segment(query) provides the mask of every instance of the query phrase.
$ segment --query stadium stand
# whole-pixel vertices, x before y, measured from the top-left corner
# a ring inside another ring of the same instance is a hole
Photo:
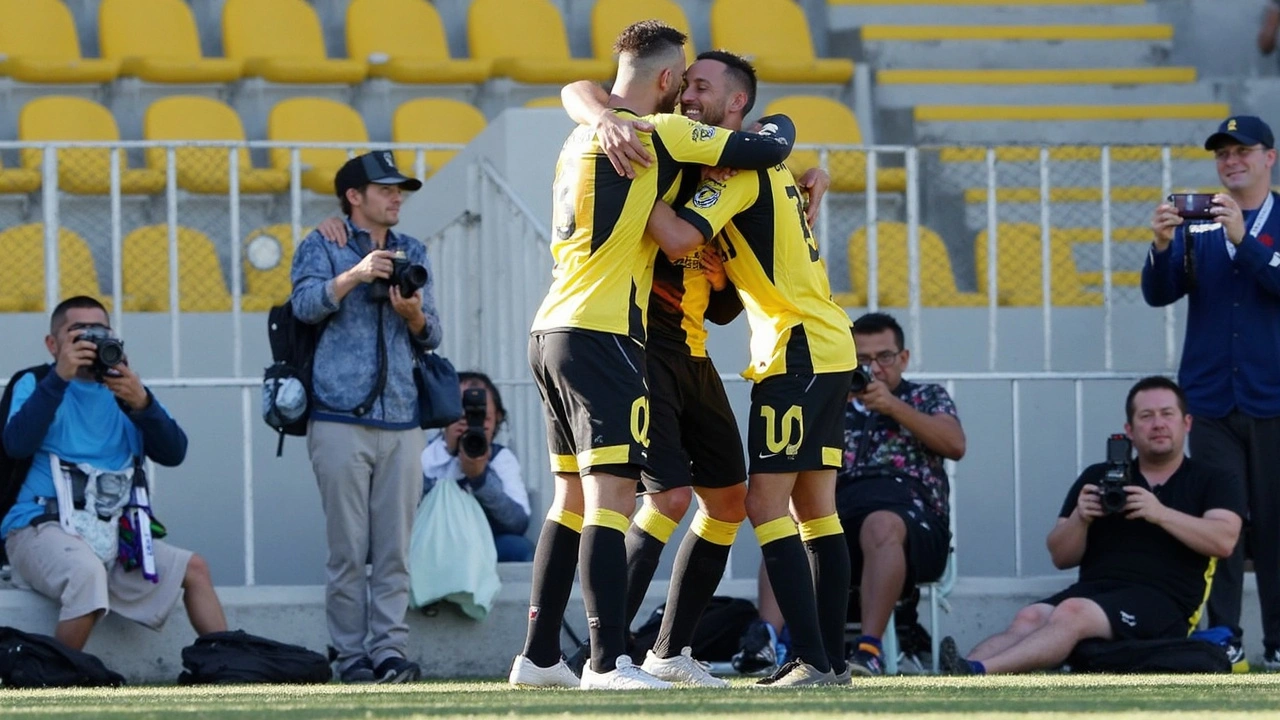
[[[392,140],[397,143],[445,143],[465,145],[487,125],[482,113],[471,105],[447,98],[421,98],[402,104],[394,114],[392,126]],[[457,150],[424,150],[425,171],[421,179],[429,177],[442,167],[457,154]],[[398,149],[395,153],[397,165],[406,172],[417,174],[416,152]]]
[[[244,75],[278,83],[329,83],[352,84],[362,81],[368,73],[367,63],[362,60],[327,58],[319,21],[314,10],[303,0],[226,0],[223,10],[223,46],[226,57],[244,62]]]
[[[827,97],[791,95],[773,100],[764,108],[763,115],[786,114],[795,121],[797,129],[796,144],[857,145],[864,143],[858,121],[849,106]],[[832,179],[831,192],[866,192],[866,152],[846,150],[834,150],[828,154],[828,167]],[[904,192],[906,184],[905,169],[877,167],[876,188],[878,192]],[[814,150],[795,150],[788,159],[788,166],[797,172],[820,165],[819,152]]]
[[[0,7],[0,74],[24,83],[58,84],[65,83],[104,83],[113,80],[121,70],[119,60],[82,57],[79,40],[71,13],[60,0],[4,0]]]
[[[711,45],[716,48],[726,48],[751,58],[761,82],[794,84],[842,86],[850,82],[854,71],[853,62],[845,58],[816,58],[808,23],[800,6],[789,0],[715,0],[711,7],[710,22]]]
[[[45,226],[40,223],[31,223],[0,230],[0,250],[11,260],[0,265],[0,312],[46,312],[44,272],[32,272],[32,268],[43,268],[45,256]],[[59,300],[78,295],[87,295],[106,301],[99,289],[94,262],[87,243],[81,236],[63,226],[58,232]],[[14,262],[13,258],[23,258],[25,262]]]
[[[367,143],[369,139],[362,117],[350,106],[324,98],[292,98],[278,103],[271,111],[268,121],[268,139],[275,141],[292,141],[302,143],[325,143],[340,142]],[[348,150],[332,148],[302,148],[300,154],[302,187],[330,197],[334,191],[334,175],[348,157]],[[291,164],[291,150],[287,148],[272,148],[269,152],[271,166],[278,170],[289,171]]]
[[[243,246],[243,262],[244,292],[242,299],[242,308],[248,312],[264,312],[288,299],[291,291],[290,272],[295,245],[291,226],[286,224],[276,224],[255,229],[245,235]],[[310,233],[311,228],[303,228],[301,232],[301,238]]]
[[[157,224],[137,228],[124,238],[122,256],[123,301],[125,312],[166,312],[169,308],[170,271],[169,266],[169,225]],[[177,227],[179,308],[183,312],[228,312],[232,303],[214,245],[205,234],[187,227]]]
[[[1038,306],[1043,304],[1042,278],[1040,272],[1043,243],[1041,226],[1030,223],[1001,223],[996,226],[997,299],[999,304],[1005,306]],[[1087,290],[1077,270],[1069,236],[1057,229],[1050,232],[1050,303],[1057,306],[1082,306],[1101,305],[1103,299],[1101,294]],[[975,267],[979,275],[979,286],[985,285],[989,236],[987,229],[979,232],[975,241]]]
[[[98,103],[78,97],[49,95],[30,100],[22,109],[19,118],[19,139],[26,141],[77,141],[110,143],[121,140],[115,120],[110,111]],[[66,148],[57,150],[59,189],[74,194],[102,195],[110,192],[110,159],[112,151],[105,147],[95,148]],[[124,152],[118,149],[120,172],[120,191],[125,194],[155,194],[164,190],[165,174],[152,169],[128,167]],[[21,149],[21,163],[24,168],[38,171],[41,167],[43,153],[39,148]]]
[[[41,175],[38,169],[22,167],[13,168],[5,167],[2,160],[0,160],[0,194],[24,194],[36,191],[41,186]]]
[[[198,96],[173,96],[154,101],[147,110],[144,121],[144,138],[148,140],[176,141],[181,140],[218,140],[243,142],[246,138],[240,119],[232,108],[217,100]],[[178,187],[189,192],[205,194],[224,194],[229,192],[230,165],[228,148],[196,147],[177,147],[175,157]],[[239,189],[240,193],[279,193],[288,190],[289,177],[287,171],[279,168],[253,168],[248,148],[237,150]],[[147,167],[165,173],[167,165],[167,150],[163,148],[147,148],[146,153]]]
[[[946,247],[941,238],[930,228],[919,226],[919,275],[921,305],[931,307],[962,306],[978,306],[988,304],[985,293],[962,292],[958,290]],[[906,307],[910,305],[908,227],[904,222],[881,222],[876,224],[877,286],[879,305],[891,307]],[[865,306],[867,298],[869,262],[868,230],[865,226],[856,230],[849,240],[847,253],[854,292],[840,295],[837,299],[841,304],[852,307]]]
[[[207,58],[202,56],[194,17],[188,5],[180,0],[102,0],[99,10],[99,45],[103,58],[118,61],[121,75],[152,83],[226,83],[240,79],[243,69],[244,61],[230,58]]]
[[[650,18],[662,20],[672,27],[685,33],[690,39],[685,48],[687,62],[691,65],[697,54],[688,18],[679,3],[672,0],[596,0],[592,6],[591,13],[590,31],[593,56],[600,60],[613,60],[613,43],[618,34],[631,23]]]

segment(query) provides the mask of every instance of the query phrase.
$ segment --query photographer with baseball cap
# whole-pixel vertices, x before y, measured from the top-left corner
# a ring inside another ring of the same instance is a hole
[[[1247,539],[1253,555],[1262,614],[1264,667],[1280,671],[1280,377],[1274,370],[1280,351],[1280,256],[1274,242],[1280,235],[1280,210],[1270,184],[1277,156],[1272,129],[1257,116],[1234,116],[1222,122],[1204,144],[1214,154],[1223,191],[1213,195],[1206,214],[1193,223],[1171,203],[1158,205],[1152,221],[1154,240],[1142,273],[1142,292],[1148,304],[1162,307],[1188,296],[1186,334],[1178,379],[1196,423],[1189,437],[1192,456],[1246,480],[1248,507],[1247,529],[1232,555],[1218,566],[1208,603],[1209,624],[1230,627],[1234,636],[1227,653],[1236,671],[1248,670],[1240,625],[1244,552]]]
[[[320,490],[328,544],[326,614],[340,678],[345,682],[400,682],[417,679],[421,669],[406,658],[409,579],[406,560],[414,511],[421,492],[420,458],[424,445],[413,366],[418,350],[438,347],[442,334],[433,296],[433,279],[425,247],[419,240],[391,230],[398,222],[404,192],[419,190],[423,183],[400,174],[389,151],[376,151],[350,159],[335,175],[335,190],[346,219],[348,243],[331,243],[314,230],[299,246],[293,259],[291,304],[296,317],[309,324],[325,323],[313,359],[313,409],[307,435],[308,450]],[[371,558],[373,573],[366,575],[366,560]]]

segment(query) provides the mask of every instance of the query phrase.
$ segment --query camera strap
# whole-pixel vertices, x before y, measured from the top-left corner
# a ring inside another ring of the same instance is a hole
[[[325,406],[329,410],[340,413],[351,414],[357,417],[363,417],[369,413],[377,399],[384,391],[387,378],[387,357],[383,321],[383,314],[385,303],[379,303],[377,309],[377,339],[378,371],[376,381],[365,398],[355,407],[345,410]]]
[[[864,417],[855,449],[855,462],[852,474],[857,475],[857,470],[865,466],[868,459],[866,455],[870,445],[872,435],[879,424],[879,415],[870,410],[865,408],[866,416]]]

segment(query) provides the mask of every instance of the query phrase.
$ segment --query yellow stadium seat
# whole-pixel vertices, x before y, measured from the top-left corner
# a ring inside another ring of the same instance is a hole
[[[774,100],[763,111],[764,116],[779,113],[787,114],[795,123],[797,130],[796,144],[858,145],[863,142],[859,125],[850,108],[842,103],[826,97],[793,95]],[[862,192],[866,190],[866,152],[844,150],[829,152],[828,157],[828,169],[832,179],[831,191],[839,192]],[[905,169],[877,167],[877,192],[904,192],[906,188]],[[786,164],[796,172],[819,166],[819,151],[797,150],[791,153]]]
[[[534,98],[527,101],[523,106],[527,108],[538,109],[563,109],[563,104],[561,98],[557,95],[551,95]]]
[[[594,58],[601,60],[611,60],[613,56],[613,45],[619,33],[633,23],[647,19],[657,19],[682,32],[691,39],[685,45],[686,63],[692,64],[697,54],[693,44],[689,21],[679,3],[672,0],[597,0],[592,8],[591,21],[591,37]]]
[[[8,258],[23,258],[23,262],[12,261],[0,264],[0,312],[46,312],[44,267],[45,229],[44,224],[34,223],[12,227],[0,232],[0,251]],[[88,244],[81,236],[63,226],[58,230],[59,300],[84,294],[105,301],[99,288],[95,266]]]
[[[612,78],[615,64],[610,60],[571,58],[565,26],[559,12],[549,0],[473,0],[468,9],[468,38],[472,58],[493,61],[492,75],[530,84],[564,83],[582,79],[602,81]]]
[[[277,103],[268,115],[268,140],[305,143],[326,142],[368,143],[368,134],[361,115],[346,104],[323,98],[292,98]],[[347,150],[340,149],[303,149],[299,152],[302,165],[301,179],[303,187],[322,194],[334,194],[334,175],[348,158]],[[272,148],[269,152],[271,167],[288,171],[290,166],[290,148]]]
[[[221,101],[201,96],[171,96],[152,102],[144,116],[143,133],[147,140],[216,140],[245,141],[245,134],[239,117],[233,109]],[[195,193],[224,194],[229,191],[230,160],[228,148],[177,147],[175,151],[177,183],[180,188]],[[247,147],[237,150],[238,160],[239,192],[244,193],[278,193],[288,189],[289,177],[285,170],[253,168]],[[147,166],[160,172],[166,172],[167,154],[166,148],[147,148],[146,153]]]
[[[1042,243],[1040,226],[1033,223],[1000,223],[997,227],[997,297],[999,304],[1007,306],[1039,306],[1043,304],[1042,281]],[[1058,306],[1095,306],[1102,304],[1102,295],[1086,289],[1077,270],[1072,251],[1070,237],[1057,230],[1050,230],[1050,262],[1051,304]],[[987,275],[988,230],[982,230],[977,236],[975,243],[975,269],[979,285],[985,287]]]
[[[480,111],[467,103],[447,98],[421,98],[401,104],[392,117],[392,141],[396,143],[440,143],[467,144],[486,127],[486,120]],[[424,156],[428,178],[458,154],[456,150],[426,150]],[[396,164],[405,172],[413,174],[415,166],[415,152],[407,150],[396,150]]]
[[[980,306],[987,304],[986,293],[962,292],[957,289],[951,263],[944,242],[935,232],[925,226],[919,226],[919,272],[921,305],[931,307],[964,306]],[[910,304],[909,275],[908,230],[906,224],[897,222],[879,222],[877,226],[878,293],[880,306],[905,307]],[[867,228],[863,226],[854,232],[849,241],[848,252],[851,285],[856,290],[855,297],[845,299],[846,304],[861,305],[867,294],[869,261]]]
[[[39,170],[25,167],[13,168],[5,168],[0,158],[0,194],[22,194],[34,192],[41,186],[42,177]]]
[[[280,83],[329,83],[352,84],[362,82],[368,73],[366,62],[347,59],[327,59],[319,18],[310,5],[303,0],[226,0],[222,17],[223,46],[226,57],[244,62],[244,75]]]
[[[61,0],[0,0],[0,74],[21,82],[36,83],[106,83],[118,76],[120,61],[112,59],[87,59],[82,57],[73,17]]]
[[[816,59],[807,21],[799,3],[789,0],[715,0],[711,7],[710,20],[711,43],[713,47],[730,49],[751,59],[761,81],[784,83],[849,83],[854,70],[852,61],[842,58]]]
[[[160,224],[140,227],[128,234],[123,240],[122,261],[124,310],[132,312],[164,312],[169,310],[169,229],[167,225]],[[185,227],[178,227],[178,261],[179,307],[182,312],[229,312],[232,304],[213,242],[201,232]]]
[[[241,302],[243,310],[253,312],[267,311],[273,306],[283,303],[290,295],[292,287],[290,277],[294,246],[291,226],[287,224],[276,224],[255,229],[244,237],[243,260],[244,292]],[[302,228],[299,241],[311,232],[311,228]]]
[[[42,96],[27,102],[19,114],[19,139],[25,141],[85,141],[118,142],[120,138],[116,122],[109,111],[97,103],[83,98],[63,96]],[[110,150],[105,147],[97,148],[70,148],[57,150],[59,187],[63,191],[79,194],[106,194],[110,192]],[[152,170],[128,168],[125,153],[119,150],[120,192],[127,194],[154,194],[164,191],[165,174]],[[22,167],[38,171],[41,167],[43,152],[38,148],[25,148],[20,151]]]
[[[103,57],[118,60],[121,64],[119,74],[155,83],[221,83],[230,82],[240,78],[244,62],[226,58],[204,58],[201,53],[197,27],[191,10],[183,0],[103,0],[99,8],[99,41]]]
[[[346,42],[348,55],[353,59],[369,63],[369,76],[403,83],[481,83],[489,78],[492,63],[487,60],[450,58],[443,22],[436,10],[427,0],[353,0],[347,8],[346,21]]]

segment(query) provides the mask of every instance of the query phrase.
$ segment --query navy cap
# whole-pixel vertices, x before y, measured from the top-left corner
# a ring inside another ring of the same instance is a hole
[[[368,184],[398,185],[402,190],[417,191],[422,187],[422,181],[404,176],[395,165],[393,155],[390,151],[375,151],[349,159],[335,175],[335,191],[338,197],[343,197],[347,189],[363,187]]]
[[[1236,142],[1245,146],[1261,145],[1269,150],[1275,146],[1274,136],[1270,127],[1261,118],[1254,116],[1234,116],[1222,122],[1217,131],[1205,141],[1204,149],[1212,151],[1229,142]]]

